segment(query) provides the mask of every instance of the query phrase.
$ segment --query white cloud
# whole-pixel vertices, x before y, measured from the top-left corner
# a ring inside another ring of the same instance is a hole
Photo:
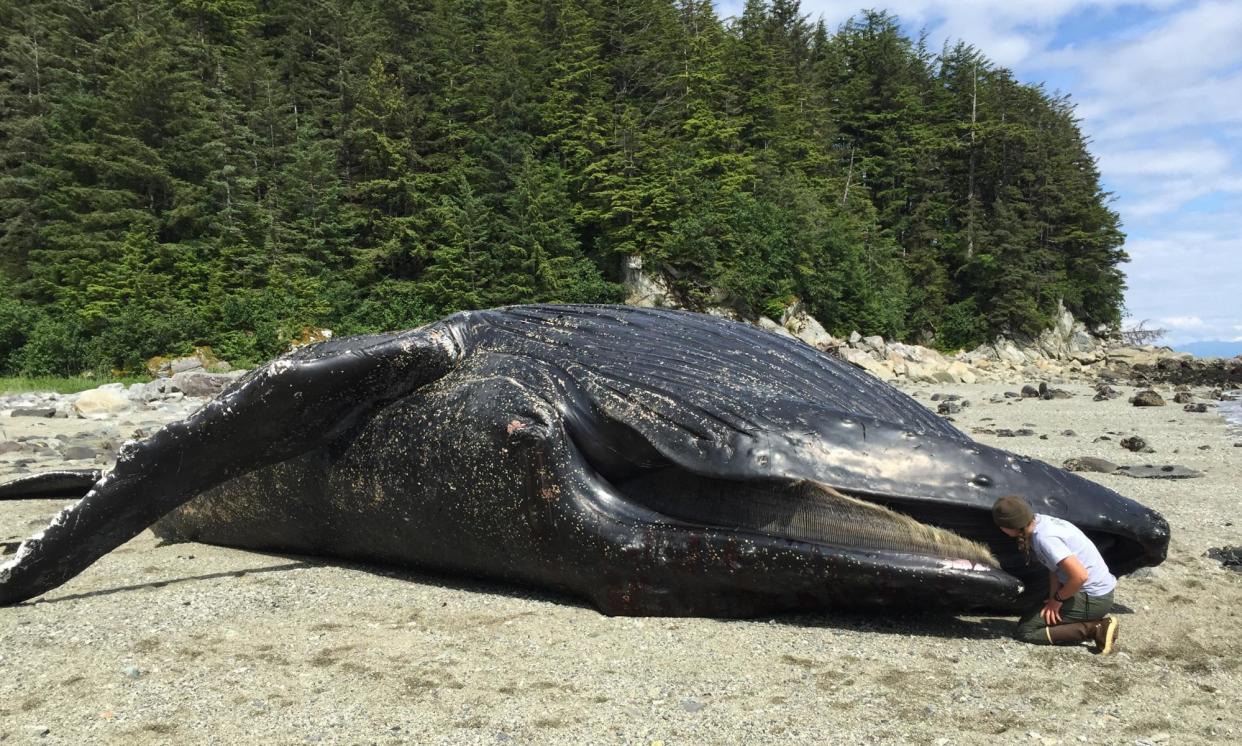
[[[1204,321],[1197,316],[1177,316],[1159,319],[1160,323],[1178,329],[1197,329],[1205,326]]]
[[[1232,157],[1228,150],[1219,144],[1209,140],[1201,142],[1164,145],[1158,144],[1117,148],[1098,148],[1096,154],[1100,168],[1114,177],[1125,176],[1159,176],[1163,177],[1189,174],[1198,176],[1220,174],[1227,171],[1231,165]]]

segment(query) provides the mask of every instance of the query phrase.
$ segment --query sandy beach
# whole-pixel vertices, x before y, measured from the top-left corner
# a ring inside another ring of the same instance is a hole
[[[1098,456],[1120,464],[1177,464],[1205,473],[1201,478],[1172,481],[1097,474],[1085,475],[1164,513],[1174,534],[1165,564],[1121,579],[1119,653],[1103,658],[1079,649],[1033,647],[1009,639],[1013,618],[932,614],[875,615],[824,613],[738,621],[671,618],[610,618],[565,597],[490,583],[190,544],[160,546],[149,531],[99,561],[79,577],[32,603],[0,610],[0,743],[146,743],[612,743],[1221,744],[1242,740],[1242,575],[1203,555],[1208,548],[1242,544],[1242,440],[1213,409],[1198,415],[1175,405],[1139,409],[1126,402],[1136,389],[1120,385],[1121,398],[1096,402],[1086,384],[1066,384],[1072,399],[989,401],[1015,385],[906,385],[925,406],[933,393],[958,394],[972,403],[953,419],[980,441],[1060,465],[1069,457]],[[0,502],[0,540],[40,530],[65,501]],[[4,418],[0,440],[100,427],[85,420]],[[1136,433],[1155,453],[1131,454],[1118,441]],[[1034,430],[1028,437],[997,437],[996,428]],[[14,475],[11,461],[0,461],[0,482]]]

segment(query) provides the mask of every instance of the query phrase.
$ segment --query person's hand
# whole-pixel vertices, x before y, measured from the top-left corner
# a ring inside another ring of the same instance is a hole
[[[1061,623],[1062,619],[1060,612],[1063,603],[1053,598],[1046,601],[1044,607],[1040,610],[1040,615],[1047,625],[1051,626],[1056,625]]]

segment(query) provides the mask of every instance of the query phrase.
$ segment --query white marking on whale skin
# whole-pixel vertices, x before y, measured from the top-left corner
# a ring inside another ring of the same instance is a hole
[[[12,570],[20,564],[25,558],[31,554],[44,537],[47,529],[44,529],[25,539],[19,546],[15,554],[11,559],[0,566],[0,583],[6,582]],[[62,508],[51,521],[47,528],[57,527],[65,524],[73,511],[82,500],[78,500]]]
[[[993,569],[986,565],[962,558],[955,559],[944,559],[938,560],[938,564],[941,569],[951,569],[981,572],[985,572]]]

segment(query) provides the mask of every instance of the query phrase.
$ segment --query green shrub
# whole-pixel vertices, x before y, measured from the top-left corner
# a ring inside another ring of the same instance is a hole
[[[18,367],[18,353],[27,341],[34,315],[28,307],[13,298],[0,298],[0,374],[10,374],[16,372]]]
[[[80,321],[72,316],[45,315],[38,319],[31,330],[27,340],[17,355],[17,368],[23,376],[74,376],[88,369],[86,335]]]
[[[937,337],[937,345],[943,349],[971,349],[986,341],[987,335],[987,321],[979,311],[974,299],[971,298],[946,307]]]

